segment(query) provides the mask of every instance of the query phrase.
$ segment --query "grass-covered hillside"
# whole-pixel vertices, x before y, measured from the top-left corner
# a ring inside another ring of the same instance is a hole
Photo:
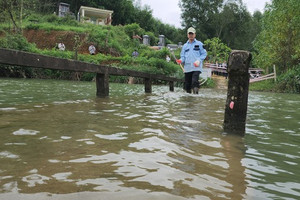
[[[74,59],[76,58],[81,61],[105,65],[111,65],[116,67],[129,69],[139,71],[162,74],[179,78],[184,76],[179,66],[172,60],[168,63],[165,58],[168,54],[172,58],[170,52],[165,48],[158,50],[154,50],[142,44],[141,40],[132,38],[133,34],[141,36],[145,34],[149,35],[152,44],[157,44],[158,38],[153,33],[144,31],[138,24],[132,24],[124,26],[98,26],[91,24],[82,24],[73,19],[68,17],[64,18],[60,18],[55,15],[47,15],[43,16],[34,14],[25,19],[22,24],[22,30],[21,34],[17,34],[14,30],[11,30],[11,24],[0,24],[0,47],[15,49],[42,54],[63,58]],[[12,73],[12,69],[23,70],[19,68],[5,67],[7,68],[1,68],[1,76],[13,76],[19,73]],[[22,76],[29,77],[37,77],[36,70],[29,72],[21,72]],[[89,55],[88,48],[90,44],[94,44],[96,48],[96,55]],[[56,50],[55,45],[62,41],[66,47],[65,51]],[[139,56],[135,58],[131,56],[134,50],[138,50]],[[179,56],[179,51],[175,52]]]

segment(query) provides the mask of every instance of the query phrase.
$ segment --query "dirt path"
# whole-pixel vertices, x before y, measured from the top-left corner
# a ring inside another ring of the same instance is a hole
[[[226,77],[214,75],[213,74],[212,78],[214,81],[216,85],[216,88],[219,89],[227,89],[228,87],[228,79],[226,79]]]

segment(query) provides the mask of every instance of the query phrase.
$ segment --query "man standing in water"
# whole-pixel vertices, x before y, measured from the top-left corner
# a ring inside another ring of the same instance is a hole
[[[179,64],[183,63],[184,65],[185,81],[185,89],[187,93],[191,93],[193,89],[193,94],[198,94],[198,92],[200,85],[199,80],[199,76],[202,72],[203,60],[206,58],[207,54],[206,50],[203,47],[203,43],[197,40],[196,39],[196,31],[193,27],[189,27],[191,28],[188,28],[187,33],[188,40],[184,45],[182,48],[180,56],[181,58],[175,61]]]

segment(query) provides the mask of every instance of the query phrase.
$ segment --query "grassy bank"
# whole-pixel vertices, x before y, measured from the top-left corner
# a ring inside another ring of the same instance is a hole
[[[271,79],[259,82],[253,83],[250,84],[250,90],[257,91],[264,91],[277,92],[292,93],[296,93],[300,94],[300,65],[298,65],[291,69],[290,69],[285,73],[278,76],[276,81],[273,79]]]
[[[182,78],[183,74],[180,68],[174,61],[168,62],[165,60],[167,55],[171,56],[169,50],[165,48],[158,50],[154,50],[144,45],[137,39],[132,38],[133,35],[141,35],[145,34],[149,35],[152,42],[156,43],[159,39],[154,37],[152,33],[148,33],[142,29],[138,24],[132,24],[124,26],[98,26],[91,24],[82,24],[70,18],[59,18],[54,15],[48,15],[44,16],[38,15],[32,15],[25,19],[22,25],[24,35],[13,33],[10,29],[10,25],[4,23],[0,25],[0,47],[13,49],[36,53],[51,56],[68,59],[75,59],[85,62],[104,65],[108,65],[116,67],[155,74],[162,74],[173,77]],[[93,80],[94,74],[78,73],[74,74],[70,72],[61,72],[54,70],[49,70],[25,68],[10,66],[3,66],[0,70],[0,76],[9,77],[46,78],[89,80]],[[90,43],[95,44],[97,51],[97,55],[89,55],[87,50]],[[55,44],[61,41],[66,44],[66,51],[60,51],[55,49]],[[135,58],[130,55],[135,50],[139,51],[139,56]],[[32,19],[39,19],[34,23],[31,22]],[[124,78],[112,78],[112,80],[119,80]],[[34,43],[27,42],[34,39]],[[179,51],[175,52],[178,56]]]

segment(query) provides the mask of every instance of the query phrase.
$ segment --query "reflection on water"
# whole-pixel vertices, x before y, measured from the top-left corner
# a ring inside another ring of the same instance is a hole
[[[296,199],[300,196],[299,167],[300,118],[299,95],[260,93],[250,93],[249,100],[247,125],[245,138],[222,134],[222,128],[226,91],[203,89],[198,96],[184,94],[180,89],[172,94],[167,87],[155,86],[151,95],[144,94],[142,85],[125,85],[111,84],[110,97],[105,99],[95,98],[95,83],[70,82],[62,81],[0,79],[0,199],[84,199],[170,199]]]

